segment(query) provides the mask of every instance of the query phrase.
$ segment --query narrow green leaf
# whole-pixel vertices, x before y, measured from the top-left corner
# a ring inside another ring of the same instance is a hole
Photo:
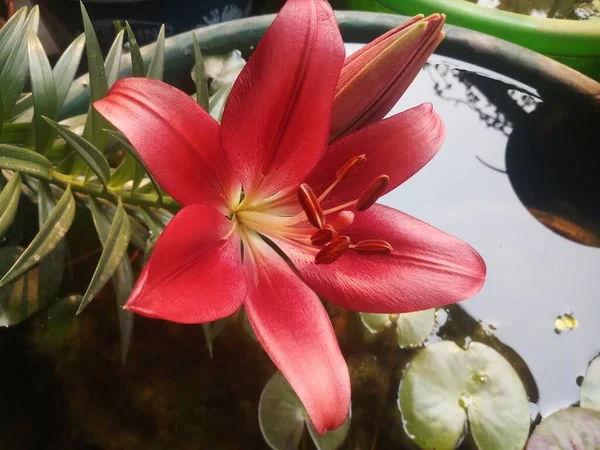
[[[115,190],[122,190],[126,183],[132,181],[135,176],[137,163],[131,154],[127,153],[125,157],[114,173],[111,176],[108,187]]]
[[[92,24],[82,1],[80,3],[86,42],[86,49],[90,83],[91,101],[92,103],[105,97],[108,91],[108,86],[105,67],[99,43]],[[91,123],[89,129],[89,136],[85,136],[97,148],[102,151],[104,146],[105,136],[101,129],[106,128],[106,121],[95,109],[91,108],[91,112],[88,116],[88,119]]]
[[[6,121],[11,122],[31,122],[33,115],[33,97],[31,93],[26,93],[21,95],[12,110],[9,118],[8,116]],[[23,114],[27,112],[27,115]]]
[[[152,59],[147,73],[147,77],[162,81],[164,73],[165,42],[165,28],[164,23],[160,29],[158,37],[156,43],[155,51]]]
[[[27,12],[27,7],[21,7],[0,29],[0,67],[3,67],[11,52],[14,45],[18,39],[19,34],[18,29],[23,25]]]
[[[205,72],[204,63],[200,48],[195,33],[192,32],[193,45],[194,49],[194,56],[195,62],[194,69],[196,88],[197,102],[203,109],[208,111],[209,105],[208,85]]]
[[[56,87],[57,105],[59,112],[67,96],[72,83],[79,67],[83,51],[85,47],[85,34],[80,34],[69,46],[63,53],[52,70]]]
[[[112,86],[116,82],[120,68],[120,64],[121,60],[124,36],[125,31],[121,30],[117,35],[111,46],[107,55],[105,63],[105,67],[107,78],[108,87]]]
[[[0,287],[9,283],[27,271],[53,250],[64,237],[69,229],[73,221],[75,213],[75,201],[70,186],[68,186],[57,205],[52,211],[49,217],[31,243],[15,263],[0,281]]]
[[[213,95],[210,97],[208,110],[210,115],[219,123],[221,123],[222,117],[226,103],[232,89],[233,84],[229,84],[219,90]]]
[[[131,144],[124,135],[118,132],[111,130],[105,129],[104,131],[116,140],[129,152],[142,167],[147,174],[155,190],[160,198],[162,198],[160,187],[158,183],[149,171],[143,160],[142,160],[137,152]]]
[[[51,127],[56,130],[59,135],[78,153],[105,186],[107,185],[110,177],[110,167],[106,158],[94,145],[75,133],[59,124],[47,118],[44,118]]]
[[[214,322],[202,323],[202,326],[206,341],[207,341],[207,346],[209,351],[209,355],[212,360],[213,356],[213,343],[216,338],[222,332],[229,321],[229,317],[225,317],[227,318],[220,319]]]
[[[67,253],[67,244],[66,239],[61,239],[54,249],[44,258],[39,262],[38,285],[39,296],[36,306],[36,310],[43,309],[56,300],[56,296],[62,283]],[[41,230],[56,206],[52,189],[48,183],[41,181],[38,184],[38,220],[39,228]]]
[[[112,278],[113,286],[115,291],[120,324],[122,361],[125,361],[130,343],[134,322],[134,313],[123,309],[124,306],[133,288],[134,282],[133,272],[130,261],[127,257],[123,257]],[[110,233],[111,223],[109,216],[96,199],[90,197],[88,204],[91,211],[97,233],[104,248],[106,247]],[[113,224],[115,220],[113,217]]]
[[[129,44],[132,63],[132,72],[134,77],[145,77],[145,69],[142,55],[138,44],[132,29],[131,28],[129,22],[126,21],[126,29],[128,37]]]
[[[28,58],[24,57],[27,51],[27,31],[39,18],[39,7],[35,6],[28,15],[26,21],[21,15],[12,31],[10,36],[6,36],[0,46],[4,51],[9,51],[0,56],[0,93],[3,98],[4,115],[9,117],[16,102],[24,86],[27,77],[28,65]]]
[[[4,144],[0,144],[0,168],[21,171],[27,173],[36,177],[51,180],[51,175],[52,165],[50,161],[43,156],[31,150]]]
[[[42,44],[33,29],[29,28],[27,32],[28,42],[27,48],[28,52],[30,81],[32,90],[34,109],[35,144],[36,152],[44,154],[52,144],[54,134],[52,128],[43,120],[43,116],[56,120],[58,115],[57,94],[51,67]]]
[[[2,133],[3,126],[4,120],[4,109],[3,104],[2,95],[0,95],[0,136]]]
[[[0,242],[1,242],[15,218],[18,207],[20,197],[21,181],[21,175],[17,172],[10,180],[0,193]]]
[[[103,250],[97,267],[79,308],[77,314],[80,314],[89,304],[92,300],[111,278],[125,255],[128,247],[131,233],[128,215],[120,199],[119,200],[118,206],[109,231],[108,235],[103,243]]]

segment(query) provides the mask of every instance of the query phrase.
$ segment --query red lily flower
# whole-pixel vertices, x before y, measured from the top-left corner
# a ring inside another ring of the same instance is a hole
[[[350,382],[347,367],[319,295],[338,305],[364,312],[398,313],[430,308],[466,299],[481,289],[486,269],[478,253],[463,242],[401,212],[374,203],[377,198],[398,186],[424,166],[437,153],[444,136],[443,124],[430,105],[422,105],[349,134],[328,147],[332,103],[344,57],[344,47],[332,11],[325,0],[288,0],[236,81],[225,108],[221,127],[185,93],[160,82],[141,78],[122,79],[113,86],[106,98],[95,103],[96,108],[128,137],[160,184],[184,207],[164,230],[130,297],[127,308],[145,316],[183,323],[209,322],[231,315],[243,304],[259,341],[300,397],[318,433],[339,427],[347,417],[350,400]]]

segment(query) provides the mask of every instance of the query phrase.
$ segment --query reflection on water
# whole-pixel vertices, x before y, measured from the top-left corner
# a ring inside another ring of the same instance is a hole
[[[478,68],[477,73],[456,71],[463,63],[435,57],[425,76],[419,76],[393,112],[397,112],[425,101],[431,101],[447,125],[446,142],[437,157],[406,184],[384,198],[384,202],[422,219],[467,241],[480,251],[487,263],[488,279],[481,293],[461,306],[475,318],[496,328],[494,334],[523,358],[535,379],[540,396],[539,409],[543,416],[578,400],[577,377],[585,372],[588,363],[600,350],[600,334],[596,320],[600,315],[598,268],[600,264],[600,250],[596,247],[600,234],[600,164],[596,136],[600,112],[587,105],[572,104],[559,97],[538,103],[536,86],[528,87]],[[556,317],[573,312],[579,323],[576,329],[559,335],[554,332]],[[558,233],[562,226],[573,234],[569,239]],[[586,245],[572,241],[579,233]],[[454,73],[449,77],[440,82],[440,73]]]
[[[589,20],[600,19],[600,0],[467,0],[473,3],[486,7],[528,15],[542,17],[577,20]]]

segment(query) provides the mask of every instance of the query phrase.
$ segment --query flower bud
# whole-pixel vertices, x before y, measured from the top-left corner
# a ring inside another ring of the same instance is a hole
[[[445,15],[435,14],[425,18],[420,15],[386,33],[347,58],[342,69],[334,97],[330,137],[331,141],[371,123],[381,120],[397,102],[412,82],[424,64],[444,37],[442,29],[445,19]]]

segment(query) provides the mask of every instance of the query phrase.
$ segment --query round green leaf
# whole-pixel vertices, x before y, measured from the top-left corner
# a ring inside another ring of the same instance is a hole
[[[270,447],[275,450],[295,450],[299,448],[305,424],[308,426],[309,433],[315,445],[318,450],[335,450],[342,444],[346,437],[350,423],[349,418],[340,428],[320,436],[313,427],[301,402],[287,381],[279,371],[267,383],[261,395],[259,406],[259,422],[262,435]]]
[[[420,346],[426,341],[431,334],[435,325],[436,313],[435,309],[399,314],[383,314],[361,313],[361,319],[366,328],[372,333],[377,333],[392,325],[396,328],[397,341],[399,348],[407,348]]]
[[[584,408],[567,408],[554,413],[542,421],[542,422],[534,431],[527,445],[527,450],[597,450],[600,446],[600,413],[595,411]]]
[[[376,333],[381,331],[392,324],[389,314],[359,313],[363,324],[371,333]]]
[[[592,361],[587,370],[581,386],[580,401],[581,406],[587,408],[600,411],[600,357],[598,357]]]
[[[397,341],[400,348],[421,346],[426,341],[432,332],[435,324],[436,317],[436,313],[435,309],[426,310],[408,313],[398,315],[396,322]]]
[[[463,438],[467,417],[471,431],[479,450],[522,450],[528,436],[530,420],[528,399],[522,382],[512,366],[496,351],[481,343],[472,343],[466,351],[449,341],[443,341],[427,347],[419,352],[408,366],[399,388],[399,405],[404,418],[405,431],[422,449],[453,450]]]

